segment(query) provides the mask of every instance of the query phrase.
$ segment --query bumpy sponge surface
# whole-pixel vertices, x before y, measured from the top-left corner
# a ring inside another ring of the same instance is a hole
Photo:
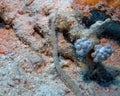
[[[76,50],[76,54],[79,56],[83,57],[87,55],[86,54],[93,48],[93,42],[89,40],[85,39],[87,38],[81,38],[83,39],[79,39],[75,42],[74,46]]]
[[[95,62],[101,62],[105,60],[107,60],[107,58],[111,56],[111,54],[115,51],[111,48],[110,44],[108,44],[104,46],[100,45],[96,45],[95,47],[95,51],[96,52],[92,53],[92,57],[93,57]]]

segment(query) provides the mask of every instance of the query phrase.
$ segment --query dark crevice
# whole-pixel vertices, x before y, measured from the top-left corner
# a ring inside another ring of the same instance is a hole
[[[108,23],[108,26],[107,26],[105,31],[101,34],[101,37],[105,37],[105,38],[114,40],[115,41],[120,45],[120,24],[116,22],[112,21],[109,25]]]
[[[117,77],[120,72],[118,71],[117,70],[117,69],[108,68],[103,65],[104,64],[98,63],[93,62],[89,61],[88,68],[86,72],[84,72],[83,79],[86,83],[87,82],[94,81],[102,87],[109,87],[112,83],[113,85],[116,77],[116,75]],[[89,63],[91,62],[91,64]]]
[[[0,17],[0,28],[4,28],[5,27],[5,23],[3,19]]]
[[[39,26],[34,26],[34,28],[33,28],[35,32],[33,32],[38,34],[43,38],[44,38],[44,34],[43,36],[42,32],[39,31],[42,30]]]
[[[69,29],[70,31],[69,27],[68,29],[62,29],[62,30],[57,27],[55,30],[57,32],[58,32],[56,35],[61,32],[63,33],[64,38],[68,43],[72,43],[73,44],[74,43],[76,39],[74,39],[76,38],[72,39],[69,33]]]
[[[69,35],[68,31],[64,32],[63,33],[64,39],[68,42],[74,44],[74,43],[76,40],[75,36],[72,40],[72,38],[70,38],[70,33]]]
[[[85,17],[84,16],[82,20],[83,22],[86,26],[86,27],[90,28],[89,27],[97,21],[99,20],[103,21],[108,18],[110,17],[108,16],[104,13],[100,11],[96,10],[94,10],[90,12],[91,16],[90,14],[90,18]]]
[[[78,54],[75,54],[76,59],[81,62],[82,62],[87,65],[87,69],[86,69],[81,73],[83,74],[79,74],[83,76],[83,80],[88,83],[92,82],[93,81],[100,85],[102,87],[108,87],[113,84],[114,86],[116,83],[116,78],[120,73],[120,69],[117,69],[106,66],[103,66],[105,65],[99,62],[95,63],[97,62],[94,62],[86,57],[80,57],[76,55]]]

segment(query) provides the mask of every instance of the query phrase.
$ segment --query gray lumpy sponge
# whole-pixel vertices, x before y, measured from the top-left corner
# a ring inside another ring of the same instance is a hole
[[[108,44],[104,46],[100,45],[96,45],[95,47],[95,51],[96,52],[92,53],[92,57],[93,57],[95,62],[100,62],[106,60],[107,60],[107,58],[111,56],[111,54],[115,51],[111,48],[110,44]]]
[[[108,56],[109,58],[114,51],[111,47],[111,46],[112,45],[108,44],[104,46],[103,46],[99,44],[100,45],[95,45],[95,53],[94,51],[91,55],[93,58],[94,62],[100,62],[104,61],[108,59]],[[75,51],[76,49],[76,54],[80,57],[86,57],[87,53],[92,49],[94,48],[94,46],[93,42],[85,38],[80,38],[82,39],[77,39],[75,43],[74,42]]]
[[[74,46],[76,50],[76,54],[79,56],[83,57],[86,56],[87,53],[92,49],[93,49],[93,42],[89,40],[86,39],[86,38],[83,38],[79,39],[75,42]]]

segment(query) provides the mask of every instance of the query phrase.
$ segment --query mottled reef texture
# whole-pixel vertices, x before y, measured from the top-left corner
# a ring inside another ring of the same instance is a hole
[[[120,62],[120,47],[119,42],[115,42],[120,40],[119,21],[120,20],[119,15],[119,0],[111,0],[108,2],[98,4],[98,0],[83,0],[74,0],[74,2],[71,0],[1,0],[0,3],[0,96],[75,96],[74,91],[75,89],[71,91],[70,85],[66,87],[63,81],[61,81],[60,76],[56,71],[56,68],[52,53],[53,53],[53,49],[52,42],[54,39],[52,34],[54,32],[58,40],[57,42],[58,46],[58,59],[60,66],[77,86],[78,87],[72,86],[78,88],[83,96],[102,96],[119,96],[120,92]],[[67,80],[64,82],[68,82],[69,80],[64,79],[65,74],[62,74],[63,80]],[[111,24],[115,26],[114,28],[111,27],[113,31],[109,30]],[[100,48],[96,47],[100,43]],[[108,43],[110,46],[105,47]],[[114,7],[110,7],[111,4]],[[117,36],[117,39],[113,38]],[[97,51],[98,48],[101,51]],[[51,20],[55,19],[54,22]],[[52,27],[54,30],[53,32]],[[117,35],[113,34],[119,34]]]

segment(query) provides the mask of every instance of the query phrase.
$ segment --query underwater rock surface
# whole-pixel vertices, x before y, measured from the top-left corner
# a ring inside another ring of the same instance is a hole
[[[56,12],[56,8],[59,7],[58,16],[60,19],[58,17],[55,23],[56,31],[58,39],[59,60],[61,67],[71,78],[79,87],[78,88],[83,96],[97,96],[102,94],[102,96],[112,95],[119,96],[120,85],[119,74],[117,78],[118,82],[116,87],[110,82],[114,80],[114,76],[105,69],[102,67],[96,65],[92,66],[87,66],[88,62],[86,63],[82,62],[76,58],[74,50],[72,40],[73,42],[76,40],[83,37],[88,36],[87,32],[97,31],[98,32],[102,30],[98,30],[101,26],[95,26],[106,22],[99,22],[94,25],[93,29],[89,30],[81,21],[82,14],[82,10],[77,10],[77,11],[73,9],[73,4],[72,0],[14,0],[0,0],[0,9],[2,4],[5,8],[3,12],[0,16],[5,23],[11,26],[8,29],[3,26],[0,29],[0,87],[0,95],[3,96],[43,96],[41,95],[48,96],[75,96],[68,86],[67,88],[65,85],[59,78],[60,77],[56,72],[55,66],[52,54],[51,38],[50,27],[51,26],[50,19],[54,18]],[[91,74],[90,75],[86,73],[90,80],[95,82],[86,83],[82,77],[86,74],[81,74],[84,70]],[[95,41],[94,46],[100,41],[95,34],[91,34],[87,41],[91,40]],[[117,63],[119,68],[119,62],[114,61],[119,57],[117,55],[116,58],[112,58],[112,62]],[[107,88],[103,88],[102,85],[106,84]],[[68,37],[71,42],[67,41]],[[118,51],[119,47],[115,49]],[[119,52],[114,53],[117,54],[119,55]],[[84,43],[88,45],[88,42]],[[80,50],[80,47],[77,48]],[[88,51],[90,51],[89,49],[88,47]],[[1,13],[1,8],[0,11]],[[97,32],[92,32],[95,33]]]

